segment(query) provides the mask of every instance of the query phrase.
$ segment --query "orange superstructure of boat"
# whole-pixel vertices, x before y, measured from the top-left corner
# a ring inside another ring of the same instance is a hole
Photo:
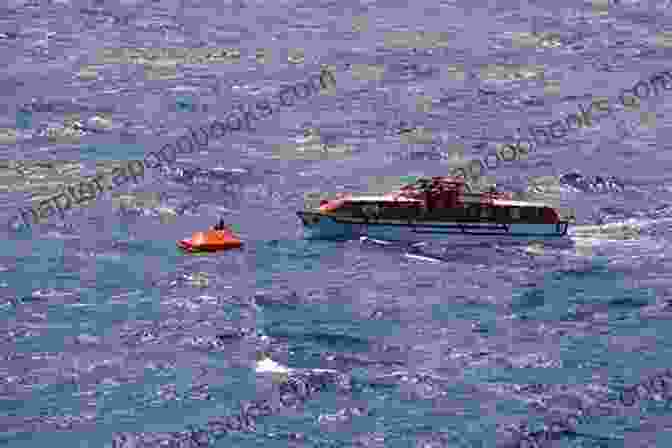
[[[212,252],[216,251],[240,248],[243,243],[229,228],[221,230],[210,229],[204,232],[195,232],[190,239],[184,239],[177,242],[178,247],[189,252]]]

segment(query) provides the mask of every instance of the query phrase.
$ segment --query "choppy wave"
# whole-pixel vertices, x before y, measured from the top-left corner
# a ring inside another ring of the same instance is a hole
[[[161,169],[151,170],[139,184],[130,182],[67,214],[3,239],[0,268],[0,444],[20,448],[49,445],[124,448],[230,446],[436,447],[499,446],[523,448],[526,437],[552,433],[556,444],[670,446],[664,427],[668,412],[661,400],[640,400],[637,407],[615,406],[613,398],[668,365],[667,322],[670,317],[670,198],[667,95],[658,95],[596,126],[532,151],[527,158],[498,164],[472,183],[475,191],[495,183],[521,200],[542,201],[564,209],[576,219],[564,241],[428,243],[411,246],[384,241],[305,241],[295,212],[309,195],[388,188],[370,179],[447,174],[459,160],[482,160],[495,144],[511,141],[517,129],[561,119],[575,102],[610,97],[667,68],[670,11],[665,2],[591,2],[570,6],[543,0],[524,5],[456,2],[405,4],[328,2],[275,4],[258,2],[60,2],[13,1],[0,8],[0,51],[6,60],[0,130],[0,202],[5,222],[22,207],[57,193],[60,187],[155,151],[188,129],[224,117],[239,104],[258,104],[256,96],[300,83],[323,68],[333,71],[337,86],[285,107],[248,129],[225,136]],[[190,256],[178,251],[175,242],[222,219],[237,229],[246,245],[240,251]],[[571,431],[551,428],[552,418],[576,415],[589,407],[594,414]],[[427,153],[430,149],[449,158],[385,158],[385,154]],[[176,107],[186,91],[194,108]]]

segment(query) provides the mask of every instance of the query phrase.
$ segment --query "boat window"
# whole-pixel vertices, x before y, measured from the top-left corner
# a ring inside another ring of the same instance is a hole
[[[473,205],[469,207],[467,211],[467,216],[471,218],[476,218],[479,216],[480,212],[480,207],[477,205]]]
[[[506,220],[510,219],[510,208],[508,207],[497,207],[496,217],[501,220]]]
[[[365,203],[361,208],[361,212],[367,217],[371,218],[375,218],[379,216],[381,211],[381,206],[377,203]]]
[[[521,207],[520,211],[521,215],[521,219],[525,220],[529,220],[531,218],[530,213],[530,207]]]
[[[411,207],[399,206],[393,210],[385,210],[381,207],[381,216],[387,217],[391,219],[411,219],[415,218],[418,214],[419,210],[417,207]],[[387,211],[388,213],[384,212]]]
[[[538,208],[536,207],[523,207],[522,210],[522,218],[524,219],[533,220],[537,218],[537,212]]]
[[[483,218],[489,218],[493,216],[493,211],[491,207],[486,206],[481,208],[481,215],[479,215]]]
[[[521,212],[519,207],[514,207],[510,208],[510,214],[512,219],[519,220],[521,217]]]
[[[534,212],[535,219],[536,218],[542,218],[543,216],[543,208],[541,207],[535,207]]]
[[[334,210],[335,213],[343,215],[354,216],[361,216],[361,205],[347,202],[342,204]]]

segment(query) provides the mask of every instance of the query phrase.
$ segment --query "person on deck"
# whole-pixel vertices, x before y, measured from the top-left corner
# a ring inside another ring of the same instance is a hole
[[[215,230],[220,231],[225,230],[226,226],[225,222],[223,218],[220,218],[219,222],[212,228]]]

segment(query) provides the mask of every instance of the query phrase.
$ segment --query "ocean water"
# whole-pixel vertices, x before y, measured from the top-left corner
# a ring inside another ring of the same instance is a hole
[[[1,102],[0,115],[0,213],[3,242],[0,252],[0,445],[15,448],[54,446],[87,447],[521,447],[535,446],[522,439],[590,406],[600,413],[536,445],[546,447],[667,447],[672,442],[667,392],[637,399],[631,407],[618,402],[621,392],[672,366],[668,343],[672,279],[670,275],[671,159],[669,149],[672,91],[661,88],[633,106],[619,102],[621,92],[672,67],[669,36],[672,9],[665,0],[617,1],[262,2],[258,1],[10,0],[0,6]],[[456,166],[494,154],[501,145],[525,138],[528,126],[550,124],[601,98],[609,99],[610,116],[595,110],[592,125],[574,130],[511,161],[495,163],[470,179],[476,189],[493,183],[520,196],[575,210],[576,222],[563,242],[430,244],[416,247],[372,241],[306,241],[296,214],[306,197],[342,191],[383,191],[406,175],[444,175]],[[60,186],[142,158],[189,131],[307,80],[328,68],[337,83],[255,122],[256,129],[233,132],[162,168],[147,169],[140,183],[129,182],[33,228],[14,231],[5,225],[21,208],[58,193]],[[215,223],[222,215],[246,243],[240,251],[194,256],[178,252],[175,242]],[[388,155],[440,150],[455,155],[438,159]]]

